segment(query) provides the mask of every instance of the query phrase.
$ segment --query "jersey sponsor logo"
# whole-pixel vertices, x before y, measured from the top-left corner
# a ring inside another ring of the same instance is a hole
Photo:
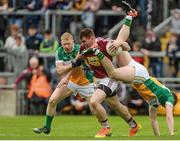
[[[87,61],[89,65],[96,66],[101,66],[100,62],[97,56],[93,56],[91,57],[87,57]]]

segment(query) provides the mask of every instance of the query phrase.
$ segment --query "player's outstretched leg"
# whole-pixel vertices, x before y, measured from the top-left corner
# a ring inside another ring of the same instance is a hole
[[[66,85],[62,85],[61,87],[60,82],[59,84],[55,90],[54,91],[49,100],[47,108],[46,119],[44,126],[40,128],[34,128],[33,131],[38,134],[43,133],[45,134],[49,134],[51,130],[51,125],[54,117],[56,113],[56,106],[59,101],[61,101],[65,98],[69,96],[71,96],[69,95],[73,92],[69,89],[68,89]]]

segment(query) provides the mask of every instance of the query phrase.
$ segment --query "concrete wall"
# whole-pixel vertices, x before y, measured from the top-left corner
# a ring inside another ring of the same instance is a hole
[[[0,89],[0,117],[1,115],[6,116],[12,116],[16,115],[17,99],[16,101],[17,97],[16,99],[17,96],[16,95],[16,91],[12,89],[6,90]]]

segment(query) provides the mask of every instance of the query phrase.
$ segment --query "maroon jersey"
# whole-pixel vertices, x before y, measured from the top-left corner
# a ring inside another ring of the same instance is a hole
[[[93,71],[94,72],[94,76],[97,78],[103,78],[108,76],[105,70],[101,64],[98,57],[94,55],[85,55],[86,62],[87,62]],[[98,38],[96,38],[96,42],[98,45],[98,47],[102,53],[112,61],[112,57],[107,53],[106,48],[107,43],[111,40],[110,39]],[[86,49],[85,47],[81,46],[80,51],[82,51]]]

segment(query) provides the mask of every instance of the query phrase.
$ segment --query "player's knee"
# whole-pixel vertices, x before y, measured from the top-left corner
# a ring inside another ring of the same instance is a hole
[[[94,109],[95,109],[97,105],[97,101],[94,99],[90,99],[90,103]]]
[[[49,99],[48,105],[51,107],[55,107],[57,103],[55,99]]]

